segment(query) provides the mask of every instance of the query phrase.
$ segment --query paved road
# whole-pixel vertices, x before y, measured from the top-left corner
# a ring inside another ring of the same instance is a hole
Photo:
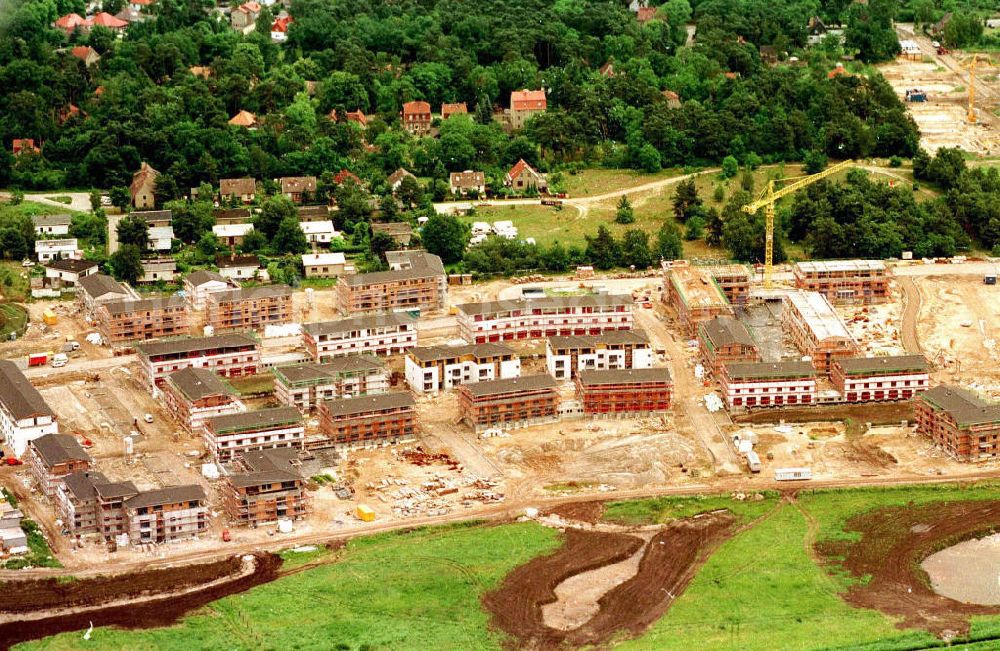
[[[60,368],[53,368],[46,366],[29,368],[25,370],[25,376],[29,378],[53,378],[62,375],[86,372],[98,372],[121,366],[125,366],[137,360],[134,354],[107,358],[72,360],[65,366]],[[18,363],[24,363],[24,359],[18,359]]]

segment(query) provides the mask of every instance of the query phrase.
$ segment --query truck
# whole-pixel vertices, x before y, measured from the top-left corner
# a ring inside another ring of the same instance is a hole
[[[801,468],[783,468],[775,470],[775,481],[795,481],[808,480],[812,477],[810,468],[799,467]]]
[[[48,363],[51,353],[47,352],[42,353],[32,353],[27,356],[27,361],[28,367],[44,366]]]

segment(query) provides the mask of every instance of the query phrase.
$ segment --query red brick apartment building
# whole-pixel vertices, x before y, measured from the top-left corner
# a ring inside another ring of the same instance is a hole
[[[27,452],[27,464],[39,485],[47,496],[54,497],[58,486],[66,476],[74,472],[90,470],[93,461],[74,436],[63,434],[47,434],[29,442]]]
[[[325,363],[335,358],[360,353],[368,353],[376,355],[387,355],[402,354],[417,343],[416,319],[408,314],[400,313],[382,314],[356,317],[334,321],[310,323],[303,325],[303,345],[316,362]]]
[[[750,291],[751,271],[747,266],[739,264],[714,265],[703,268],[716,282],[723,291],[731,305],[737,306],[745,303],[749,299]]]
[[[217,333],[229,330],[262,330],[269,325],[280,325],[293,321],[292,290],[288,285],[271,285],[261,287],[236,289],[209,293],[205,299],[207,322]]]
[[[906,400],[929,388],[929,376],[927,360],[921,355],[905,355],[901,356],[863,358],[865,357],[835,359],[831,372],[831,381],[847,402],[859,402],[897,400]]]
[[[396,264],[390,264],[390,270],[386,271],[340,276],[334,290],[336,306],[341,313],[349,314],[401,310],[435,310],[444,308],[447,296],[447,280],[440,257],[420,251],[412,251],[393,256],[393,260],[401,260]]]
[[[834,359],[860,356],[860,347],[842,320],[824,296],[816,292],[795,291],[786,294],[782,312],[782,320],[784,328],[802,354],[811,357],[813,366],[826,375],[830,374]]]
[[[808,261],[796,263],[793,267],[793,271],[797,288],[822,293],[830,302],[841,303],[878,303],[887,300],[889,281],[887,267],[881,260],[827,260],[825,261]]]
[[[700,324],[698,334],[699,352],[705,366],[715,377],[720,377],[723,365],[734,362],[761,362],[761,355],[757,344],[744,324],[736,318],[728,316],[718,316]]]
[[[477,431],[495,427],[507,428],[524,427],[557,419],[559,399],[556,380],[547,374],[541,374],[508,379],[495,380],[463,385],[458,388],[459,401],[464,421]]]
[[[814,404],[816,400],[816,371],[810,363],[798,361],[784,361],[775,363],[765,362],[737,362],[724,365],[720,380],[722,393],[727,406],[732,410],[761,407],[773,407]]]
[[[248,336],[239,334],[226,334],[207,337],[188,338],[139,344],[135,348],[139,358],[141,379],[151,389],[162,386],[171,373],[190,367],[210,369],[224,377],[239,377],[256,374],[261,363],[258,342]]]
[[[604,416],[636,416],[669,411],[671,404],[673,384],[668,368],[647,368],[646,369],[582,370],[576,380],[577,395],[583,405],[584,414],[591,417]]]
[[[166,406],[187,432],[193,432],[201,429],[206,419],[218,416],[238,413],[246,411],[246,407],[236,396],[233,388],[221,380],[217,374],[210,369],[189,367],[170,374],[162,389]]]
[[[395,392],[377,395],[335,400],[325,400],[320,403],[319,416],[321,430],[336,447],[367,447],[410,440],[416,436],[418,430],[414,400],[409,392]]]
[[[699,324],[719,316],[734,316],[734,311],[722,288],[707,270],[693,267],[683,260],[675,260],[666,270],[664,281],[664,301],[673,308],[677,314],[681,329],[686,337],[696,337]]]
[[[288,405],[249,412],[243,412],[206,419],[203,432],[206,445],[213,456],[220,461],[226,462],[246,452],[278,448],[302,449],[304,445],[304,423],[301,413],[294,407]]]
[[[185,299],[176,296],[165,298],[157,298],[112,302],[101,305],[96,308],[97,327],[104,341],[112,346],[137,341],[166,337],[173,337],[189,334],[190,326]]]
[[[225,476],[223,494],[225,510],[232,523],[254,527],[282,519],[299,519],[308,515],[311,509],[304,478],[298,466],[298,451],[291,449],[275,449],[245,453],[239,462],[239,470]]]
[[[390,373],[384,362],[370,355],[362,354],[336,358],[325,364],[309,363],[277,367],[272,369],[275,379],[275,397],[283,404],[295,407],[305,414],[319,407],[319,401],[384,393],[390,388]]]
[[[988,403],[966,389],[948,385],[940,385],[919,394],[914,403],[914,407],[918,432],[931,438],[936,445],[960,461],[975,461],[996,458],[1000,449],[1000,404]]]
[[[457,306],[457,318],[459,334],[470,343],[497,343],[503,341],[538,339],[543,337],[593,335],[616,330],[631,330],[633,326],[632,299],[627,296],[603,295],[552,297],[464,304]]]

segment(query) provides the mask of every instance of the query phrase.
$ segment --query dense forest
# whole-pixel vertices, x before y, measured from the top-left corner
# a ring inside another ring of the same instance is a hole
[[[766,161],[795,160],[811,149],[833,157],[914,155],[917,131],[890,88],[878,76],[828,76],[843,50],[835,44],[803,51],[810,16],[822,8],[810,1],[706,0],[692,7],[687,0],[671,0],[657,9],[657,18],[641,24],[621,0],[490,0],[473,4],[444,0],[399,3],[293,0],[287,43],[272,43],[266,17],[258,20],[258,30],[244,37],[202,1],[160,0],[150,7],[156,19],[130,25],[120,41],[104,28],[67,35],[49,26],[60,14],[83,11],[83,0],[24,0],[8,20],[0,47],[0,136],[5,144],[18,137],[42,143],[42,155],[0,159],[0,184],[28,188],[112,186],[125,184],[143,159],[165,174],[166,197],[220,178],[248,175],[263,179],[347,168],[375,183],[401,165],[421,176],[444,178],[445,172],[477,167],[497,176],[520,157],[547,169],[570,161],[654,170],[664,166],[714,163],[731,154],[742,161],[752,153]],[[398,129],[400,104],[413,98],[429,101],[436,113],[441,102],[466,102],[471,118],[442,123],[439,138],[413,138]],[[512,89],[546,88],[550,109],[511,137],[492,119],[493,111],[507,106]],[[758,43],[800,54],[807,64],[772,67],[761,62]],[[366,132],[328,116],[358,109],[370,116]],[[88,43],[102,58],[89,68],[65,49]],[[253,130],[227,124],[242,109],[256,114],[259,126]],[[688,20],[699,21],[695,44],[684,47]],[[677,92],[681,102],[671,103],[661,91]],[[607,61],[613,64],[612,76],[598,72]],[[209,69],[205,75],[190,72],[195,66]]]

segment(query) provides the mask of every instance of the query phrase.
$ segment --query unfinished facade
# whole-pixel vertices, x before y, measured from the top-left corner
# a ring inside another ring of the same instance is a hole
[[[80,284],[77,295],[86,315],[93,317],[98,307],[102,305],[133,299],[138,299],[138,295],[130,288],[115,281],[112,277],[98,273],[86,277],[80,280]]]
[[[390,384],[390,374],[384,362],[371,355],[361,354],[335,358],[324,364],[310,363],[276,367],[271,370],[275,376],[275,397],[284,404],[295,407],[305,414],[317,408],[320,401],[384,393],[388,391]]]
[[[669,411],[671,405],[673,385],[669,370],[665,368],[645,368],[641,369],[599,370],[582,370],[576,379],[576,389],[578,398],[582,404],[585,415],[589,417],[640,416]]]
[[[464,384],[497,379],[520,377],[521,360],[512,348],[497,344],[470,344],[459,346],[431,346],[410,348],[405,359],[405,376],[410,389],[417,393],[434,393]]]
[[[141,379],[151,390],[162,385],[170,374],[189,367],[210,369],[225,377],[239,377],[257,374],[260,362],[259,344],[249,336],[238,334],[228,334],[206,337],[189,338],[140,344],[135,347],[139,358]]]
[[[612,295],[590,295],[588,296],[552,297],[464,304],[457,306],[458,333],[469,343],[491,343],[559,336],[597,335],[608,331],[621,330],[631,330],[633,326],[632,297]]]
[[[410,315],[399,313],[384,314],[356,317],[334,321],[311,323],[303,325],[303,344],[309,354],[319,363],[324,363],[338,357],[354,354],[367,353],[378,355],[388,355],[401,354],[417,343],[416,319]]]
[[[653,363],[653,351],[645,332],[634,331],[610,331],[597,335],[549,337],[546,344],[546,366],[550,374],[557,380],[569,380],[576,377],[581,371],[588,370],[642,369],[651,367]]]
[[[57,488],[64,477],[74,472],[89,470],[93,461],[74,436],[63,434],[48,434],[31,441],[28,446],[27,457],[27,464],[39,485],[48,497],[54,497]]]
[[[416,436],[418,430],[414,400],[408,392],[394,392],[377,395],[335,400],[321,401],[319,409],[320,428],[335,447],[368,447],[411,440]]]
[[[698,331],[699,354],[706,368],[716,377],[720,377],[723,365],[734,362],[761,362],[761,354],[759,348],[745,325],[736,318],[728,316],[719,316],[700,324]]]
[[[441,258],[422,251],[400,252],[405,255],[396,257],[404,261],[394,265],[390,262],[390,270],[386,271],[342,276],[334,288],[336,305],[342,314],[350,314],[408,309],[421,310],[438,310],[445,306],[447,295],[447,280]]]
[[[105,343],[113,346],[151,339],[184,335],[190,332],[190,323],[185,299],[177,296],[170,297],[120,301],[99,306],[96,311],[97,327]]]
[[[292,321],[292,289],[286,285],[271,285],[261,287],[236,289],[209,293],[205,299],[207,322],[217,333],[232,330],[263,330],[266,326],[286,324]]]
[[[879,303],[887,300],[889,283],[887,267],[881,260],[820,260],[799,262],[793,266],[796,287],[803,290],[813,291],[823,294],[829,301],[837,303]]]
[[[784,328],[802,354],[811,358],[813,366],[824,374],[829,375],[835,359],[860,356],[860,347],[842,320],[824,296],[815,292],[794,291],[786,295],[782,318]]]
[[[295,407],[281,406],[272,408],[220,416],[206,419],[203,430],[205,442],[210,453],[221,462],[226,462],[249,451],[283,448],[302,449],[304,445],[304,425],[302,415]]]
[[[737,362],[724,365],[720,380],[722,394],[727,406],[732,410],[746,409],[760,407],[773,407],[812,404],[816,402],[816,371],[810,363],[798,361],[773,362]]]
[[[477,431],[492,428],[510,428],[523,427],[557,420],[559,399],[554,378],[547,374],[542,374],[463,385],[459,388],[459,400],[464,421]]]
[[[712,265],[705,268],[724,293],[731,305],[736,306],[745,305],[750,295],[751,272],[748,266],[737,264],[729,265]]]
[[[233,388],[221,380],[217,374],[207,368],[186,368],[171,374],[163,387],[163,393],[166,406],[187,432],[199,431],[207,418],[246,411],[246,407],[236,396]]]
[[[966,389],[948,385],[940,385],[919,394],[915,401],[914,408],[918,432],[931,438],[935,445],[960,461],[974,461],[996,458],[1000,452],[1000,404],[988,403]]]
[[[297,464],[298,451],[289,449],[276,449],[245,453],[239,463],[239,469],[225,476],[223,493],[225,510],[232,523],[254,527],[282,519],[300,519],[310,513],[310,503],[303,478]]]
[[[733,309],[721,287],[707,270],[691,267],[686,261],[676,260],[665,270],[664,285],[664,301],[676,311],[682,332],[689,338],[696,336],[698,325],[717,316],[734,316]]]
[[[908,400],[918,393],[929,388],[929,376],[927,360],[921,355],[902,355],[904,356],[841,358],[834,360],[831,372],[831,380],[835,388],[847,402],[855,402]]]

